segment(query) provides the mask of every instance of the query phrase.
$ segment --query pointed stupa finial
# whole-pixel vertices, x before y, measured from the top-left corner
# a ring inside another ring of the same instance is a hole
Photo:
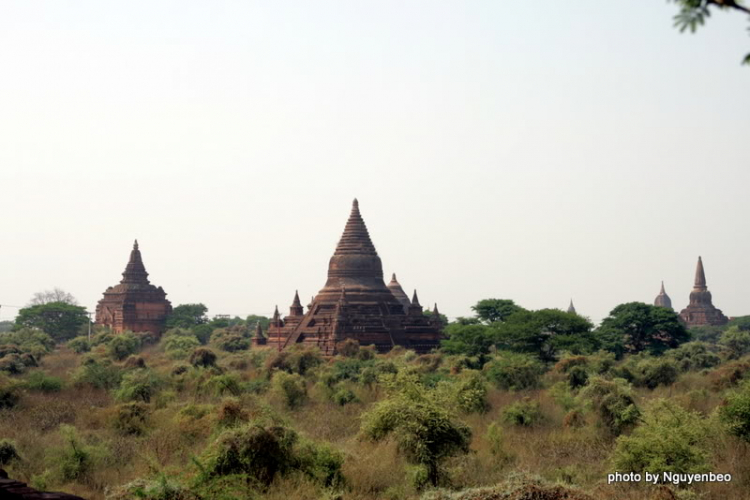
[[[294,307],[296,306],[301,307],[301,304],[300,299],[298,294],[298,290],[295,290],[295,295],[294,297],[292,306]]]
[[[358,200],[357,198],[354,198],[352,205],[352,209],[354,210],[358,210],[359,209]]]
[[[259,320],[256,324],[255,335],[255,337],[259,339],[262,338],[263,338],[263,334],[261,324]]]
[[[140,284],[145,285],[149,284],[148,278],[148,274],[143,263],[138,243],[136,238],[130,254],[128,262],[122,276],[121,284]]]
[[[704,269],[701,256],[698,256],[698,262],[696,268],[694,288],[697,289],[702,289],[700,290],[706,289],[706,281]]]
[[[664,285],[664,281],[662,279],[661,284],[660,294],[666,294]]]
[[[397,282],[397,278],[395,273],[392,273],[392,277],[391,281],[393,282]]]
[[[437,303],[434,304],[433,315],[438,316],[440,315],[438,308]]]
[[[420,305],[417,294],[417,290],[415,288],[413,295],[412,301],[411,302],[413,306],[420,306]]]
[[[567,310],[568,313],[576,313],[576,310],[574,306],[572,298],[570,300],[569,306]]]
[[[277,306],[276,304],[275,309],[273,316],[274,319],[278,319],[280,316],[279,310],[278,308],[278,304]]]

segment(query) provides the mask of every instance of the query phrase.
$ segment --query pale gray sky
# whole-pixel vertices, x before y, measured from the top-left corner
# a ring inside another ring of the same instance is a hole
[[[702,255],[715,304],[729,315],[750,314],[749,147],[750,69],[738,63],[750,47],[744,15],[717,13],[696,35],[680,35],[671,25],[677,7],[662,0],[618,2],[373,1],[181,2],[5,1],[0,6],[0,304],[24,305],[35,292],[58,285],[92,310],[106,287],[118,283],[134,238],[138,238],[152,282],[165,288],[173,304],[204,301],[212,314],[271,314],[276,303],[286,312],[297,288],[304,300],[323,287],[328,262],[356,196],[388,275],[395,270],[408,294],[417,286],[423,304],[437,303],[451,317],[470,314],[470,306],[483,297],[511,298],[527,308],[566,307],[571,296],[580,312],[598,321],[622,301],[653,301],[662,278],[677,310],[686,305],[698,254]],[[16,313],[3,307],[0,320]]]

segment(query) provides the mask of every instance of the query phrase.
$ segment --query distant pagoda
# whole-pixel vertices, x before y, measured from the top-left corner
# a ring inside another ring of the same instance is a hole
[[[685,324],[689,327],[693,326],[714,325],[723,325],[728,322],[728,318],[718,309],[712,303],[712,294],[707,290],[705,274],[701,257],[699,255],[695,276],[695,283],[692,291],[690,294],[690,302],[688,306],[680,312],[680,317]]]
[[[166,294],[164,290],[151,284],[148,279],[148,274],[143,263],[137,240],[135,240],[128,263],[123,274],[123,278],[119,284],[106,290],[96,309],[96,324],[107,326],[117,333],[125,331],[161,333],[163,331],[166,317],[172,310],[171,303],[166,298]]]
[[[572,299],[571,298],[567,311],[568,313],[572,313],[577,314],[576,310],[573,303]]]
[[[659,295],[655,298],[654,305],[659,307],[663,307],[672,310],[672,305],[670,297],[665,293],[664,281],[661,282],[661,287]]]
[[[382,263],[371,240],[355,199],[342,236],[329,263],[327,283],[312,300],[305,314],[296,292],[288,316],[281,318],[277,306],[267,332],[267,344],[280,350],[299,343],[319,347],[325,355],[336,355],[336,345],[347,338],[355,339],[362,345],[373,345],[381,352],[387,352],[397,344],[421,352],[427,352],[439,345],[442,325],[438,314],[425,315],[415,292],[412,301],[393,295],[394,288],[386,286],[383,277]]]

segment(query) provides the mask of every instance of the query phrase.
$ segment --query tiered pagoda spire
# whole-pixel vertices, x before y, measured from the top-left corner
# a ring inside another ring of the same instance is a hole
[[[702,258],[699,256],[695,274],[695,279],[693,289],[690,294],[690,302],[688,306],[680,312],[680,317],[687,326],[718,325],[722,325],[728,323],[728,318],[718,309],[712,303],[712,296],[707,287],[705,273],[703,265]]]

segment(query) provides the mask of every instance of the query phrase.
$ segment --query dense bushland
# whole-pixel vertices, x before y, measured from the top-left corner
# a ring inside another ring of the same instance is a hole
[[[0,334],[0,464],[14,477],[44,489],[69,491],[90,499],[215,500],[246,499],[464,499],[517,498],[582,499],[743,498],[750,485],[750,364],[745,335],[750,323],[741,321],[691,340],[668,313],[633,304],[620,305],[598,330],[585,319],[559,311],[527,311],[509,301],[489,300],[476,305],[477,316],[450,324],[444,348],[423,356],[399,347],[384,355],[350,340],[339,344],[340,356],[326,360],[316,349],[299,346],[282,352],[249,346],[254,323],[233,319],[210,322],[197,304],[181,309],[163,336],[129,333],[115,335],[103,329],[56,344],[53,337],[30,327]],[[697,484],[690,487],[606,484],[606,474],[615,470],[731,473],[732,483]]]

